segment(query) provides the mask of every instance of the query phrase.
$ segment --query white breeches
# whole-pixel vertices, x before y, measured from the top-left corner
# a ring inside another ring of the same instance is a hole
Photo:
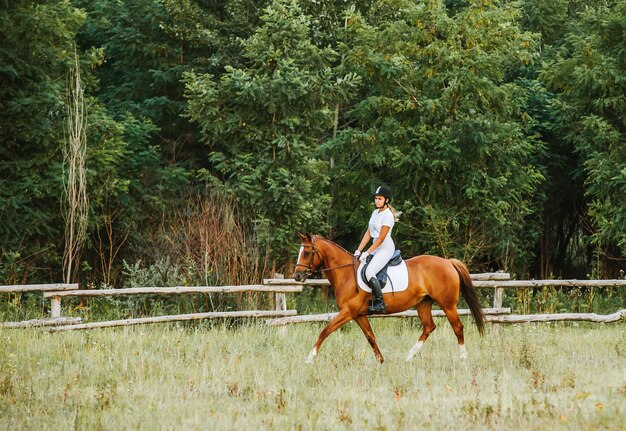
[[[371,260],[366,270],[366,277],[368,281],[373,277],[388,263],[392,256],[394,252],[394,248],[390,248],[379,246],[375,251]]]

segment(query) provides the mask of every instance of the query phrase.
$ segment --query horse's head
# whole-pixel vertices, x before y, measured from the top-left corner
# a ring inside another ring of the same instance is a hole
[[[322,258],[319,249],[316,247],[315,238],[308,234],[299,233],[302,242],[293,276],[296,282],[304,282],[322,263]]]

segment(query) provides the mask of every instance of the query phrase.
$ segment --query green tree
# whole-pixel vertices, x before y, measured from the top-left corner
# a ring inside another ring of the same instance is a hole
[[[108,284],[114,283],[121,268],[121,259],[153,261],[160,258],[158,247],[148,245],[157,243],[164,214],[183,204],[193,192],[192,175],[200,157],[195,146],[194,131],[180,115],[184,109],[182,73],[189,66],[185,57],[187,44],[165,31],[172,19],[162,1],[137,0],[122,2],[77,0],[76,4],[87,12],[87,20],[76,38],[83,50],[96,49],[100,54],[100,60],[93,72],[95,78],[89,87],[92,94],[88,134],[90,148],[88,156],[91,210],[91,244],[88,259],[94,277]]]
[[[582,9],[558,49],[554,51],[553,58],[543,69],[542,78],[560,97],[562,103],[561,110],[565,125],[565,137],[580,156],[585,177],[585,195],[588,200],[587,222],[586,227],[595,250],[598,273],[614,274],[619,266],[623,266],[626,253],[626,207],[625,203],[626,177],[626,99],[626,77],[624,50],[624,36],[626,28],[626,1],[600,2],[596,5]]]
[[[363,78],[363,85],[352,106],[344,112],[343,123],[347,125],[327,147],[337,161],[333,181],[338,182],[339,200],[348,204],[335,214],[335,220],[354,220],[350,230],[362,232],[365,210],[359,215],[360,225],[350,215],[376,183],[386,183],[392,187],[398,198],[397,203],[405,212],[397,234],[402,247],[411,254],[428,252],[463,258],[477,265],[495,264],[508,269],[523,268],[535,238],[526,231],[525,221],[532,210],[532,198],[543,176],[532,163],[540,144],[527,134],[528,118],[525,112],[527,94],[511,75],[516,65],[531,63],[536,57],[537,36],[523,31],[519,27],[520,10],[513,4],[494,2],[471,2],[451,15],[440,0],[417,4],[409,1],[378,2],[365,16],[356,13],[351,16],[343,44],[346,66]]]
[[[62,194],[61,167],[62,160],[61,147],[64,138],[65,88],[66,77],[73,58],[75,34],[85,20],[85,14],[71,5],[69,1],[40,1],[36,2],[6,2],[0,9],[0,133],[0,254],[0,270],[8,257],[12,263],[11,269],[0,273],[7,282],[22,282],[33,279],[60,279],[60,248],[63,222],[60,213],[59,198]]]
[[[549,45],[555,44],[564,34],[567,30],[569,17],[568,14],[568,7],[571,0],[524,0],[520,6],[523,12],[521,21],[524,28],[542,35],[542,43]]]
[[[189,117],[199,125],[205,142],[210,151],[211,168],[218,185],[238,200],[254,220],[257,236],[269,246],[280,265],[294,257],[287,254],[297,229],[319,231],[325,230],[327,208],[330,201],[327,190],[327,165],[316,157],[320,139],[332,128],[334,104],[342,99],[353,83],[351,75],[340,79],[334,76],[331,67],[338,57],[334,50],[317,48],[311,41],[309,21],[295,1],[274,1],[264,12],[261,25],[250,38],[240,41],[244,64],[239,68],[228,67],[222,76],[190,73],[186,78]]]
[[[145,0],[113,1],[97,0],[75,2],[88,13],[88,20],[79,35],[79,43],[85,49],[92,47],[101,48],[104,56],[102,64],[95,70],[99,81],[98,97],[113,115],[123,115],[128,112],[141,119],[147,118],[154,124],[161,126],[161,135],[156,135],[154,141],[160,145],[175,145],[169,140],[184,139],[180,136],[184,121],[179,117],[185,106],[181,96],[182,88],[180,82],[185,66],[184,47],[181,42],[169,35],[162,27],[171,20],[161,0]]]

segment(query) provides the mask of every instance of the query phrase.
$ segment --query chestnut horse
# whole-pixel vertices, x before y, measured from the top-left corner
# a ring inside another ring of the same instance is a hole
[[[484,315],[467,268],[460,260],[423,255],[406,260],[408,275],[408,288],[402,291],[384,295],[388,315],[415,307],[424,328],[419,339],[409,352],[406,360],[411,362],[435,327],[431,312],[432,306],[435,302],[441,307],[452,327],[458,341],[461,359],[466,360],[467,354],[464,343],[463,325],[457,313],[457,304],[460,291],[470,309],[475,323],[482,336],[484,332]],[[339,312],[321,332],[306,362],[312,364],[323,342],[332,332],[354,319],[364,333],[378,360],[383,364],[384,358],[378,347],[375,337],[367,317],[367,307],[371,294],[358,288],[356,277],[356,261],[353,254],[331,241],[318,236],[300,234],[302,242],[293,278],[299,282],[305,281],[308,276],[319,269],[326,275],[334,292]]]

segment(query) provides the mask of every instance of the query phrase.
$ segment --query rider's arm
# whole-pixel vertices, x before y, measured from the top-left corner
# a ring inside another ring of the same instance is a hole
[[[367,245],[371,238],[371,236],[369,230],[370,229],[367,229],[364,234],[362,240],[357,249],[358,250],[360,251],[361,250]]]
[[[379,237],[374,242],[370,248],[366,251],[370,254],[380,246],[380,245],[384,240],[392,227],[384,225],[381,228]],[[368,234],[369,236],[369,231]]]

